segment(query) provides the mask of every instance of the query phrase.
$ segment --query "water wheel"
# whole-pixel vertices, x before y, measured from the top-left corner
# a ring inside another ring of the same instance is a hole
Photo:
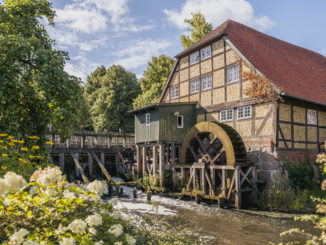
[[[239,134],[231,127],[225,124],[214,122],[209,122],[201,122],[195,125],[186,135],[182,147],[180,158],[180,162],[184,164],[191,164],[200,160],[213,165],[234,165],[235,163],[240,164],[247,161],[245,146]]]

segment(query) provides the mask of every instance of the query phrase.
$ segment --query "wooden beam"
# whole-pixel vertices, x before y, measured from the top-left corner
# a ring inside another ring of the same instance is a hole
[[[86,183],[90,182],[89,181],[84,172],[84,171],[79,162],[79,160],[74,153],[71,152],[71,154],[75,163],[76,166],[79,172],[81,173],[83,181]]]
[[[165,148],[164,144],[160,144],[159,149],[159,171],[160,183],[160,187],[163,187],[164,183],[164,170],[165,164],[164,166],[165,158],[164,160],[165,154]]]
[[[59,153],[59,162],[62,173],[64,173],[64,153]]]
[[[103,164],[94,152],[92,152],[92,154],[95,159],[98,163],[101,169],[103,174],[104,174],[108,181],[112,181],[112,177],[111,176],[108,172]]]
[[[88,153],[88,161],[89,173],[91,177],[93,174],[93,157],[91,153]]]
[[[146,173],[146,148],[144,145],[142,148],[142,175],[143,179]]]

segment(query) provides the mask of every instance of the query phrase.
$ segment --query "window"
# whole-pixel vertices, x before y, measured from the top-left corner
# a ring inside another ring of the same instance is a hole
[[[177,128],[183,128],[183,127],[184,122],[183,124],[184,119],[183,121],[183,115],[177,115]]]
[[[211,46],[209,46],[201,50],[201,59],[203,60],[207,58],[211,57]]]
[[[238,115],[237,113],[237,118],[240,119],[251,118],[252,116],[252,107],[251,105],[249,106],[240,107],[237,109]]]
[[[200,91],[200,81],[201,80],[197,79],[190,82],[190,93],[192,94]]]
[[[239,81],[239,65],[235,65],[235,66],[228,67],[227,70],[227,83],[231,83],[234,82]]]
[[[206,76],[202,78],[202,90],[206,90],[212,88],[212,75],[208,75],[210,76]]]
[[[317,125],[317,115],[316,110],[312,110],[308,109],[307,112],[307,124],[316,125]]]
[[[145,116],[146,120],[145,118],[146,122],[146,126],[150,126],[150,113],[147,113]]]
[[[231,109],[227,109],[229,110],[224,110],[220,111],[220,121],[223,122],[228,121],[232,121],[233,119],[233,111],[235,110]]]
[[[174,99],[179,97],[179,86],[173,86],[175,87],[171,87],[171,99]]]
[[[190,65],[197,63],[199,60],[199,51],[196,52],[190,55]]]

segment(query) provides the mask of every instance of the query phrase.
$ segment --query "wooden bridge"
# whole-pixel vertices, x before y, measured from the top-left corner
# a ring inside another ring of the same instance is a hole
[[[121,174],[131,173],[134,156],[133,156],[134,134],[121,132],[105,132],[97,133],[89,131],[75,131],[69,140],[62,142],[59,135],[53,132],[48,138],[53,144],[51,148],[49,148],[49,153],[54,164],[60,166],[63,172],[65,172],[67,176],[73,179],[82,178],[84,182],[88,182],[88,178],[95,178],[101,176],[109,180],[111,177],[107,170],[112,173]],[[70,162],[74,162],[74,167],[71,166]],[[99,164],[94,164],[94,158],[97,163]],[[70,158],[69,162],[66,158]]]

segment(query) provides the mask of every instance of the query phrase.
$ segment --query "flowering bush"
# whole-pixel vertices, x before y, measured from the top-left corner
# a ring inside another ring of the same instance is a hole
[[[0,180],[0,222],[1,226],[0,233],[0,243],[5,244],[50,244],[54,243],[65,244],[135,244],[136,241],[130,233],[130,228],[127,224],[113,216],[112,206],[102,201],[100,195],[107,193],[107,188],[104,187],[104,182],[96,181],[85,186],[78,186],[74,184],[69,184],[62,176],[59,167],[49,167],[42,170],[37,170],[31,177],[28,184],[23,177],[12,172],[7,172],[4,177]]]
[[[40,168],[44,167],[47,163],[46,155],[41,151],[40,147],[36,144],[39,139],[39,136],[29,136],[27,140],[21,140],[17,139],[13,136],[7,135],[9,134],[0,133],[0,176],[2,176],[8,171],[12,171],[17,173],[21,175],[25,178],[29,178],[30,175],[34,172],[36,168]],[[47,142],[48,145],[52,144],[51,142]]]

